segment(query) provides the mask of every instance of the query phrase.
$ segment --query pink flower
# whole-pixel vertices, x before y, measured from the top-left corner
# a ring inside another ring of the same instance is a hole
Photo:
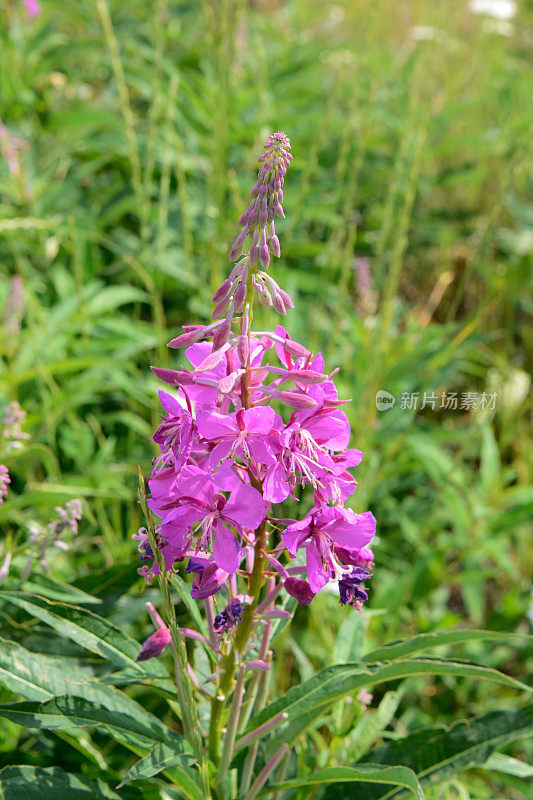
[[[199,433],[204,439],[216,443],[210,455],[209,462],[212,468],[228,458],[233,461],[240,456],[248,463],[265,464],[276,464],[276,458],[274,453],[279,437],[278,429],[282,424],[281,418],[270,407],[262,406],[256,408],[242,409],[232,414],[224,415],[214,412],[198,412],[197,421]]]
[[[340,579],[346,572],[348,568],[343,568],[335,556],[335,545],[352,552],[357,551],[369,543],[375,532],[375,519],[369,511],[359,514],[341,507],[328,507],[314,508],[303,520],[290,524],[282,534],[282,538],[290,554],[294,557],[299,547],[306,546],[307,574],[311,590],[317,594],[330,579]]]
[[[38,0],[24,0],[24,4],[26,9],[27,14],[31,17],[34,18],[39,15],[41,11],[41,7]]]
[[[212,552],[215,564],[230,574],[237,571],[241,559],[240,548],[232,528],[242,535],[243,531],[256,529],[266,516],[266,505],[259,492],[252,487],[243,484],[226,499],[213,482],[206,478],[201,497],[182,497],[174,509],[164,516],[161,526],[161,534],[171,545],[179,549],[185,549],[188,545],[192,535],[197,536],[196,551]],[[190,534],[194,525],[196,530]]]
[[[7,486],[11,483],[11,479],[7,467],[4,465],[0,464],[0,504],[1,506],[7,496],[8,491]]]

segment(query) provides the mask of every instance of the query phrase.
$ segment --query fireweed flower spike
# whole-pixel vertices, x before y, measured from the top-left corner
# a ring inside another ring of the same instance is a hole
[[[161,452],[154,460],[143,505],[149,524],[136,535],[142,565],[138,571],[149,581],[157,574],[162,587],[171,585],[172,573],[184,566],[191,583],[191,597],[205,604],[209,638],[195,634],[219,660],[207,682],[214,682],[208,746],[209,758],[224,771],[231,762],[230,742],[221,750],[222,728],[237,730],[243,676],[257,692],[257,663],[268,669],[271,620],[288,612],[275,606],[286,593],[308,606],[329,582],[338,588],[340,603],[359,609],[368,596],[363,582],[370,578],[374,558],[369,546],[375,532],[375,520],[370,512],[356,513],[343,505],[357,488],[351,470],[359,464],[364,454],[349,447],[350,427],[334,382],[335,371],[329,373],[320,353],[314,354],[279,325],[272,331],[253,331],[253,312],[255,299],[283,315],[294,306],[291,298],[268,272],[281,251],[274,220],[283,217],[283,182],[291,160],[290,141],[281,131],[268,137],[249,205],[239,219],[239,231],[231,250],[232,270],[214,294],[213,321],[205,325],[188,325],[168,345],[174,349],[185,348],[183,362],[172,369],[151,368],[156,376],[173,389],[159,392],[162,407],[161,422],[153,437]],[[304,509],[298,520],[273,516],[273,505],[295,497],[312,498],[312,510]],[[143,646],[139,658],[149,658],[161,652],[166,643],[160,629]],[[168,618],[174,616],[168,587],[164,592]],[[235,680],[240,688],[230,701]]]

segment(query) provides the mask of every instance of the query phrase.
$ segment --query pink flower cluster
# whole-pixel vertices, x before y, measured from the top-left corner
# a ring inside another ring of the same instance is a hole
[[[358,465],[364,454],[349,447],[350,427],[331,374],[326,373],[324,359],[293,339],[281,324],[271,332],[251,331],[253,297],[267,291],[275,308],[282,313],[293,304],[285,293],[265,277],[271,254],[279,255],[279,244],[274,227],[274,215],[283,216],[281,187],[290,158],[290,142],[284,133],[273,134],[268,140],[249,208],[239,220],[242,230],[234,244],[231,257],[241,259],[215,296],[215,321],[205,326],[185,326],[184,333],[169,343],[171,347],[184,347],[189,364],[175,369],[152,368],[155,375],[178,392],[159,391],[164,415],[153,438],[160,450],[149,479],[149,508],[161,520],[155,532],[167,571],[178,561],[188,558],[186,572],[193,574],[192,597],[207,598],[225,588],[229,602],[217,623],[222,631],[238,623],[245,594],[236,595],[236,576],[250,577],[256,558],[263,558],[268,573],[302,604],[308,604],[325,585],[333,581],[339,588],[340,602],[359,608],[367,596],[363,584],[374,557],[368,546],[375,532],[375,520],[370,512],[357,514],[343,505],[357,487],[350,469]],[[313,506],[300,522],[275,516],[274,507],[288,498],[299,500],[304,486],[313,497]],[[140,556],[149,563],[139,570],[149,581],[159,570],[144,530],[138,533]],[[306,558],[297,565],[290,562],[301,554]],[[250,244],[243,256],[247,236]]]

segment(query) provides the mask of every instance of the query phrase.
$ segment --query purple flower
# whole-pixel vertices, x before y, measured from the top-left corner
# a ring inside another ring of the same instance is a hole
[[[367,600],[368,596],[365,588],[361,585],[364,580],[370,577],[369,573],[360,567],[351,567],[349,571],[345,572],[339,580],[339,587],[340,603],[344,605],[348,604],[359,610],[363,602]]]
[[[204,599],[217,593],[227,581],[228,573],[224,570],[218,567],[216,563],[206,558],[196,557],[190,557],[185,573],[194,573],[195,576],[191,588],[191,596],[195,599]]]
[[[369,511],[359,515],[348,509],[336,506],[316,508],[302,520],[289,525],[282,534],[282,538],[291,556],[295,556],[298,548],[306,546],[307,574],[311,590],[316,593],[331,579],[342,579],[345,570],[336,558],[334,549],[337,545],[349,551],[357,551],[369,543],[375,532],[375,519]]]
[[[7,486],[11,483],[11,479],[8,470],[6,466],[0,463],[0,504],[1,506],[7,496],[8,491]]]
[[[165,648],[171,641],[171,635],[169,630],[165,628],[161,628],[154,632],[143,644],[135,661],[144,661],[157,656],[161,654]]]
[[[177,475],[186,463],[193,445],[194,424],[191,414],[181,406],[175,398],[163,391],[159,391],[160,402],[167,415],[152,438],[160,446],[161,454],[158,465],[163,466],[172,462],[175,466],[175,471]]]
[[[27,14],[31,17],[34,18],[40,14],[41,10],[40,3],[36,0],[24,0],[24,4],[26,9]]]
[[[231,414],[224,415],[214,412],[199,412],[197,418],[198,429],[201,436],[207,440],[216,443],[210,455],[209,460],[211,467],[216,467],[219,463],[228,458],[233,461],[238,455],[248,463],[271,464],[277,463],[274,452],[279,435],[275,425],[281,426],[282,422],[280,417],[269,407],[262,406],[257,408],[243,409]]]
[[[225,632],[242,620],[242,613],[243,611],[242,604],[237,598],[232,598],[223,611],[215,616],[214,621],[214,626],[215,630],[219,635]]]
[[[171,545],[179,549],[184,549],[188,546],[193,526],[196,526],[193,535],[197,536],[196,549],[205,552],[212,552],[216,565],[229,573],[235,573],[241,560],[240,548],[232,528],[242,535],[243,530],[252,530],[258,527],[266,516],[266,505],[258,490],[243,484],[233,491],[228,499],[219,491],[214,483],[206,477],[201,497],[182,497],[175,508],[164,517],[161,526],[161,533]]]

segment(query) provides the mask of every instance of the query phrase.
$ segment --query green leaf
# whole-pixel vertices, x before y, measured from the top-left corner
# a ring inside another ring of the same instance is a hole
[[[193,753],[186,750],[185,745],[178,749],[176,745],[170,746],[166,744],[157,744],[150,752],[149,754],[138,761],[131,767],[120,783],[118,788],[133,780],[150,778],[163,770],[176,765],[183,765],[187,766],[195,763],[196,759]]]
[[[426,633],[418,635],[410,639],[391,642],[364,655],[362,659],[364,662],[391,661],[432,648],[478,640],[485,641],[516,641],[519,637],[529,641],[533,638],[524,634],[477,630],[454,630],[432,633]]]
[[[337,767],[325,769],[303,778],[293,779],[269,786],[266,790],[260,793],[259,797],[263,797],[279,789],[288,789],[316,785],[343,784],[357,782],[384,784],[392,784],[403,787],[408,790],[419,800],[424,800],[424,794],[416,776],[411,769],[401,766],[383,768],[379,765],[370,764],[354,768],[348,767]],[[350,788],[350,798],[359,796]],[[337,788],[331,790],[332,795],[337,792]]]
[[[12,592],[2,592],[1,597],[25,610],[77,644],[121,667],[129,667],[144,677],[167,678],[167,672],[161,663],[153,659],[149,662],[149,666],[145,667],[135,660],[139,651],[140,645],[122,632],[119,628],[100,616],[86,609],[63,603],[49,601],[43,598]]]
[[[181,739],[175,735],[155,716],[147,712],[143,708],[120,693],[108,687],[115,696],[110,693],[105,704],[97,703],[79,697],[64,695],[43,703],[29,702],[0,705],[0,715],[28,728],[65,729],[77,726],[101,726],[124,733],[128,741],[132,733],[134,738],[140,737],[150,743],[158,742],[163,743],[174,740],[181,744]],[[122,698],[134,705],[125,707]]]
[[[205,800],[205,794],[197,782],[197,772],[187,767],[182,766],[172,768],[169,774],[175,786],[165,785],[165,792],[177,800],[182,800],[184,796],[188,800]],[[175,787],[179,787],[179,794],[175,795]]]
[[[59,800],[63,798],[70,800],[120,800],[119,795],[101,781],[92,781],[64,772],[58,768],[43,769],[26,765],[22,766],[8,766],[0,771],[0,789],[3,793],[3,800]]]
[[[132,698],[111,686],[95,680],[91,673],[66,659],[54,658],[31,652],[15,643],[0,639],[0,683],[30,700],[45,701],[68,695],[86,700],[143,721],[146,725],[159,727],[163,736],[172,735],[158,718],[148,712]],[[123,729],[111,728],[110,733],[127,745],[135,745],[138,751],[138,743],[130,730],[125,737]],[[181,740],[176,738],[173,744],[179,747]],[[145,749],[146,745],[141,742],[141,746]]]
[[[68,603],[81,604],[99,604],[102,602],[100,598],[94,597],[69,584],[62,583],[46,575],[40,575],[37,577],[31,576],[31,578],[24,583],[24,591],[29,594],[33,595],[37,594],[50,599]]]
[[[358,662],[332,666],[321,671],[312,678],[289,690],[285,695],[269,705],[258,714],[249,725],[246,733],[250,732],[285,710],[289,715],[289,720],[276,728],[276,747],[285,742],[292,745],[301,733],[312,724],[340,698],[365,686],[372,686],[386,681],[400,679],[417,675],[446,675],[469,676],[483,679],[512,688],[530,691],[528,687],[496,670],[463,662],[455,662],[442,659],[418,658],[383,664],[362,664]]]
[[[351,745],[349,752],[350,760],[358,761],[370,748],[381,733],[390,723],[395,713],[401,698],[401,690],[396,692],[387,692],[382,699],[377,709],[374,712],[367,710],[363,715],[354,729],[348,735]]]
[[[522,778],[529,778],[533,777],[533,765],[530,765],[518,759],[500,753],[494,752],[483,765],[483,769],[500,772]]]
[[[17,643],[0,638],[0,684],[12,691],[23,696],[28,700],[41,701],[51,700],[53,696],[71,693],[73,686],[92,680],[92,674],[66,659],[51,657],[29,651]]]
[[[373,764],[404,765],[414,771],[422,785],[431,784],[448,779],[468,768],[484,764],[493,751],[504,744],[533,735],[533,704],[518,710],[506,710],[494,711],[471,720],[459,722],[449,728],[442,726],[417,731],[400,740],[392,741],[368,753],[364,760]],[[335,793],[328,791],[324,800],[352,800],[355,790],[350,786],[335,788]],[[388,800],[399,797],[401,792],[394,790],[385,794],[373,789],[364,795],[364,800]]]
[[[88,315],[96,315],[113,310],[122,305],[139,301],[143,302],[147,302],[148,296],[145,292],[138,288],[130,286],[109,286],[99,290],[97,295],[85,304],[85,310]]]

